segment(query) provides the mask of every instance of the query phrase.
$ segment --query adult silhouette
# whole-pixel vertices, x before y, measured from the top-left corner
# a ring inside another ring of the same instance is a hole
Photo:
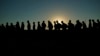
[[[44,20],[42,23],[42,30],[46,30],[46,24]]]
[[[5,27],[4,24],[1,24],[1,31],[5,31]]]
[[[67,24],[62,21],[61,20],[62,26],[61,24],[62,30],[66,30],[67,26]]]
[[[9,25],[7,21],[6,26],[6,31],[10,30],[9,29]]]
[[[96,30],[97,28],[97,23],[93,20],[92,19],[93,26],[93,30]]]
[[[31,25],[28,19],[27,24],[27,29],[30,30],[31,30]]]
[[[41,26],[39,21],[38,23],[37,30],[41,31],[39,30],[41,30]]]
[[[99,31],[100,29],[100,22],[98,18],[97,20],[97,27]]]
[[[56,20],[57,26],[57,30],[60,30],[61,26],[61,24],[57,21]]]
[[[35,22],[33,22],[33,30],[35,30]]]
[[[23,21],[21,24],[21,30],[24,30],[25,26]]]
[[[68,29],[69,31],[73,31],[74,29],[74,24],[70,21],[72,20],[69,20],[68,25]]]
[[[57,30],[57,25],[55,20],[54,23],[54,30]]]
[[[49,22],[48,20],[48,26],[49,30],[53,30],[53,25],[50,20]]]
[[[15,25],[14,27],[13,23],[10,23],[10,30],[13,31],[15,30]]]
[[[92,23],[90,18],[89,21],[89,28],[88,26],[90,32],[92,29]]]
[[[85,22],[83,20],[82,23],[82,27],[83,31],[86,31],[87,27]]]
[[[77,19],[75,27],[76,31],[81,31],[82,23],[78,20]]]
[[[1,30],[1,24],[0,26],[0,32]]]
[[[18,21],[16,23],[16,30],[19,31],[20,29],[20,25]]]

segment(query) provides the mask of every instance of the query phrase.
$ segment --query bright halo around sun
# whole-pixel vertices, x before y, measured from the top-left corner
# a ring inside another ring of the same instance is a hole
[[[66,23],[67,23],[67,18],[63,16],[56,16],[52,18],[53,23],[54,21],[58,21],[60,24],[62,20],[63,21]]]

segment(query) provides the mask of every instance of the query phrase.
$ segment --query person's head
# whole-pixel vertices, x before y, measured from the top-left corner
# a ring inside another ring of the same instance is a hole
[[[89,22],[91,22],[91,19],[89,19]]]
[[[24,24],[24,22],[21,23]]]
[[[35,24],[35,22],[32,23]]]
[[[98,22],[100,22],[98,18],[97,21]]]
[[[29,23],[29,20],[27,20],[27,23]]]
[[[58,23],[58,19],[56,22]]]
[[[38,23],[39,24],[40,24],[39,20]]]
[[[77,20],[76,23],[79,23],[81,21]]]
[[[10,23],[11,26],[13,26],[13,23]]]
[[[91,21],[94,22],[94,20]]]
[[[16,23],[17,24],[19,24],[18,20]]]
[[[45,23],[45,21],[42,22]]]
[[[48,23],[50,23],[50,20],[48,20]]]
[[[82,23],[85,23],[83,20]]]
[[[54,24],[56,24],[56,21],[54,21]]]
[[[62,24],[65,22],[61,21]]]
[[[1,26],[4,26],[4,24],[1,24]]]
[[[69,23],[71,23],[71,20],[69,20]]]
[[[8,25],[8,21],[6,24]]]

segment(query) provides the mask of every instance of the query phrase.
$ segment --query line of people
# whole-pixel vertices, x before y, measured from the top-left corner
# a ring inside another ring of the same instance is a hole
[[[76,24],[73,24],[70,19],[67,25],[65,22],[61,21],[61,23],[57,22],[59,21],[54,21],[54,25],[51,21],[48,21],[48,25],[47,26],[44,20],[42,23],[38,22],[37,24],[38,24],[36,29],[36,25],[34,21],[33,23],[32,26],[33,24],[32,28],[33,29],[31,29],[31,25],[29,20],[27,22],[27,30],[37,30],[41,31],[39,30],[46,30],[47,27],[49,31],[50,29],[50,31],[53,30],[58,30],[67,31],[65,30],[70,31],[100,31],[100,22],[98,18],[97,22],[94,21],[96,20],[91,20],[90,18],[89,22],[88,27],[84,21],[80,22],[78,19],[76,22]],[[24,31],[25,30],[25,26],[24,22],[21,22],[21,24],[18,22],[17,21],[15,25],[12,23],[11,22],[9,26],[9,24],[7,21],[6,25],[2,24],[0,26],[0,31]]]

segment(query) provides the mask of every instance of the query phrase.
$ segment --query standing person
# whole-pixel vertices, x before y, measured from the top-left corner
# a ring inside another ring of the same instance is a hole
[[[85,22],[83,20],[82,23],[82,30],[85,31],[87,30],[87,27]]]
[[[15,29],[15,28],[12,22],[10,25],[11,29],[9,30],[14,31]],[[21,28],[17,29],[20,30],[20,29]]]
[[[23,21],[21,24],[21,30],[24,30],[25,26]]]
[[[98,18],[97,20],[97,27],[100,32],[100,22]]]
[[[31,30],[31,25],[28,19],[27,24],[27,29],[30,30]]]
[[[0,32],[1,30],[1,24],[0,26]]]
[[[81,31],[82,23],[78,20],[77,19],[75,27],[76,31]]]
[[[96,31],[97,29],[97,24],[94,19],[93,21],[92,19],[93,26],[93,30]]]
[[[1,31],[5,31],[5,27],[4,24],[0,24],[2,25],[0,27],[1,27]]]
[[[44,20],[42,23],[42,30],[46,30],[46,24]]]
[[[37,30],[41,31],[39,30],[41,30],[41,26],[39,21],[38,23]]]
[[[53,30],[53,25],[50,20],[49,22],[48,20],[48,26],[49,30]]]
[[[72,24],[71,20],[69,20],[68,25],[68,30],[70,31],[74,31],[74,27],[75,29],[73,22]]]
[[[57,30],[57,25],[55,20],[54,23],[54,30]]]
[[[62,25],[60,26],[62,26],[62,30],[65,30],[63,31],[67,30],[67,24],[62,21],[61,20]]]
[[[35,22],[33,22],[33,30],[35,30]]]
[[[92,26],[91,19],[89,19],[89,28],[88,26],[90,32],[92,30]]]
[[[16,30],[19,31],[20,29],[20,25],[18,21],[16,23]]]
[[[9,31],[9,25],[7,21],[6,26],[6,31]]]
[[[60,30],[61,26],[61,24],[57,21],[56,20],[57,26],[57,30]]]

